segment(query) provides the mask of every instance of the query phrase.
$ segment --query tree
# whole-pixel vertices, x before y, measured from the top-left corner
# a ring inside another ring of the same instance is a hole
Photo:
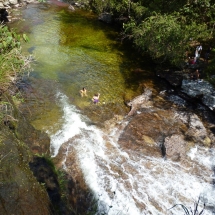
[[[134,21],[124,25],[124,28],[127,33],[129,33],[131,39],[133,39],[134,43],[137,47],[143,51],[147,51],[153,59],[160,63],[167,61],[174,65],[179,66],[184,60],[186,51],[189,51],[191,48],[191,40],[200,41],[210,37],[210,32],[207,28],[207,24],[198,24],[194,21],[187,25],[186,22],[186,18],[181,17],[179,13],[175,13],[171,15],[167,15],[155,14],[149,17],[143,21],[138,26]]]

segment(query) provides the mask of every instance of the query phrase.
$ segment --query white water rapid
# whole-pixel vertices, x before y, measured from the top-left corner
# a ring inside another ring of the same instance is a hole
[[[69,167],[66,161],[71,152],[76,158],[82,173],[87,184],[92,191],[99,200],[98,202],[100,211],[104,211],[109,215],[141,215],[145,214],[160,215],[168,214],[181,215],[185,214],[180,206],[175,207],[171,210],[167,210],[176,204],[183,204],[189,209],[194,209],[194,203],[201,195],[201,203],[199,206],[199,211],[203,207],[202,202],[203,200],[207,206],[204,215],[212,215],[215,204],[215,190],[211,183],[213,177],[214,177],[212,169],[215,163],[215,154],[212,150],[199,147],[195,147],[189,152],[190,164],[187,168],[176,162],[148,156],[118,145],[117,141],[120,135],[120,131],[116,129],[109,134],[106,134],[94,125],[90,125],[90,121],[79,112],[73,105],[69,104],[68,98],[60,92],[57,97],[63,112],[63,127],[55,134],[51,135],[51,147],[53,156],[57,155],[62,144],[68,142],[67,148],[64,159],[64,167],[66,171]],[[126,126],[126,121],[120,122]]]

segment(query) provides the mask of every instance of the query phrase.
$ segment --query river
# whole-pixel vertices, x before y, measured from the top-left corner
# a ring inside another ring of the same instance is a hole
[[[198,146],[193,147],[188,154],[190,165],[188,169],[177,162],[173,162],[164,158],[142,153],[120,145],[118,140],[123,130],[131,120],[126,116],[130,109],[123,104],[125,100],[141,94],[143,86],[148,85],[158,94],[169,88],[160,80],[154,77],[153,66],[147,59],[143,59],[128,45],[123,45],[118,38],[118,34],[114,28],[99,22],[93,13],[81,10],[70,11],[67,4],[57,2],[51,3],[29,5],[21,10],[21,20],[10,24],[12,28],[17,28],[19,32],[25,32],[29,38],[29,42],[23,45],[23,51],[33,56],[35,60],[32,71],[27,81],[29,85],[25,103],[25,111],[34,127],[49,134],[51,141],[51,156],[60,158],[62,167],[70,174],[75,174],[75,168],[81,173],[84,181],[98,200],[98,214],[106,213],[110,215],[137,215],[150,214],[154,215],[173,214],[185,214],[179,206],[169,210],[174,204],[183,204],[194,209],[194,202],[200,197],[208,205],[204,214],[209,215],[214,214],[214,188],[212,184],[213,176],[212,168],[215,163],[214,150]],[[104,122],[117,117],[117,125],[108,129],[104,129]],[[92,96],[97,92],[101,94],[99,105],[94,105],[91,100]],[[88,96],[81,98],[79,90],[86,86]],[[185,102],[172,95],[169,99],[184,105]],[[193,172],[191,166],[199,173],[204,166],[204,172],[200,175]],[[171,107],[172,103],[166,102],[163,108]]]

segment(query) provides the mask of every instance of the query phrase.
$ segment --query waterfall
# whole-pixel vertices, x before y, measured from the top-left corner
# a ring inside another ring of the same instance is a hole
[[[212,209],[215,205],[213,197],[215,193],[214,187],[209,183],[215,175],[210,175],[212,166],[215,164],[215,153],[212,149],[208,149],[201,147],[196,147],[190,150],[189,155],[191,164],[187,168],[179,163],[168,160],[148,156],[132,150],[120,147],[117,142],[120,132],[116,129],[109,134],[105,133],[94,125],[90,125],[90,120],[84,116],[74,106],[70,104],[66,94],[58,93],[57,98],[63,111],[63,124],[61,129],[55,134],[51,135],[51,149],[54,157],[57,155],[60,148],[63,143],[68,142],[68,144],[66,156],[69,156],[71,147],[75,152],[79,165],[84,177],[86,183],[95,195],[98,200],[98,209],[111,215],[121,214],[126,215],[134,215],[151,214],[155,215],[170,214],[184,214],[182,209],[178,206],[168,211],[174,204],[183,204],[189,208],[193,208],[194,201],[197,201],[199,196],[201,197],[200,209],[202,206],[202,201],[206,202]],[[66,161],[67,157],[65,157],[64,164],[65,171],[69,167]],[[204,214],[211,215],[211,211],[206,209]],[[70,142],[73,137],[77,137]]]

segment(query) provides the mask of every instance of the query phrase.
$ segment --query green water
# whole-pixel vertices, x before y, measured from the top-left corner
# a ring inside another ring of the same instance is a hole
[[[32,54],[36,61],[33,66],[34,71],[30,75],[29,79],[33,88],[34,93],[32,93],[26,103],[31,112],[32,124],[39,129],[44,130],[61,118],[61,112],[55,101],[54,95],[59,91],[68,96],[69,101],[95,122],[102,122],[107,119],[111,118],[115,114],[126,115],[129,110],[126,106],[124,100],[133,96],[141,93],[141,87],[139,87],[143,81],[151,81],[152,72],[146,69],[142,73],[134,74],[132,71],[141,66],[142,61],[130,46],[123,45],[119,39],[119,34],[113,27],[100,22],[93,13],[79,10],[72,12],[67,9],[67,7],[57,6],[53,4],[40,4],[38,5],[30,5],[26,8],[22,10],[22,20],[12,23],[11,27],[15,28],[20,32],[26,33],[30,40],[28,43],[23,44],[23,52]],[[99,105],[93,105],[91,100],[93,95],[98,92],[101,94]],[[82,87],[86,87],[88,91],[88,96],[82,98],[78,92]]]

